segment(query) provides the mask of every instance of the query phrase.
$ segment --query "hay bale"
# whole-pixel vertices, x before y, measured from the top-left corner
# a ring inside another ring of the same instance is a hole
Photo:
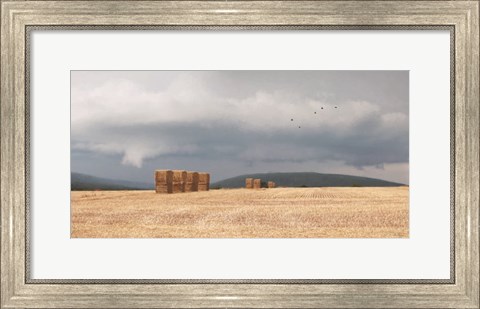
[[[170,170],[156,170],[155,173],[155,187],[156,193],[173,193],[172,181],[173,179],[173,172]]]
[[[268,188],[275,188],[276,184],[274,183],[276,182],[270,181],[269,180],[267,184]]]
[[[157,181],[161,181],[165,182],[170,181],[173,179],[173,172],[170,170],[156,170],[155,173],[155,180]]]
[[[209,189],[210,176],[209,173],[198,173],[199,177],[198,187],[198,191],[208,191]]]
[[[185,192],[193,192],[198,191],[199,177],[199,173],[197,172],[187,171],[187,175],[185,188]]]
[[[183,170],[174,170],[173,173],[173,178],[172,185],[173,193],[176,193],[185,192],[185,188],[187,177],[187,172]]]
[[[170,182],[170,184],[162,185],[156,185],[155,189],[156,193],[164,194],[168,194],[173,193],[173,188],[171,184]]]
[[[261,179],[254,179],[253,186],[254,189],[260,189],[261,187]]]
[[[246,178],[246,188],[249,189],[253,189],[253,178]]]

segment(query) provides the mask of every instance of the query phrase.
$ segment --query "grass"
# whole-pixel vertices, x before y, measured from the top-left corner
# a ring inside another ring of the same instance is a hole
[[[283,188],[252,190],[244,189],[223,189],[210,191],[172,194],[157,194],[153,191],[75,191],[71,193],[71,237],[76,238],[404,238],[409,236],[408,224],[409,214],[408,198],[409,194],[408,187],[349,188],[345,187],[338,188]]]

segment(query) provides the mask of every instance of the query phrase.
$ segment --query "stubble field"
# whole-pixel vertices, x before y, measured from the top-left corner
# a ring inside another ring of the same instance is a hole
[[[153,191],[75,191],[71,193],[71,237],[76,238],[404,238],[409,236],[409,224],[408,187],[387,187],[383,188],[281,188],[256,190],[240,189],[229,189],[173,194],[157,194]]]

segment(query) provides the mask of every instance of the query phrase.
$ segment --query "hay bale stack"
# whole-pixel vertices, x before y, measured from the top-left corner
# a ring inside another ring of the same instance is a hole
[[[198,186],[198,191],[208,191],[209,189],[210,176],[209,173],[198,173],[199,177]]]
[[[156,170],[155,173],[155,187],[156,193],[173,193],[172,181],[173,179],[173,172],[170,170]]]
[[[253,188],[256,189],[260,189],[261,187],[261,179],[254,179]]]
[[[246,178],[246,188],[249,189],[253,189],[253,178]]]
[[[198,191],[199,177],[199,173],[197,172],[187,171],[187,175],[185,188],[185,192],[193,192]]]
[[[271,181],[268,181],[268,188],[275,188],[276,186],[275,182]]]
[[[185,192],[185,187],[187,179],[187,172],[183,170],[174,170],[173,173],[173,178],[172,185],[173,193],[176,193]]]

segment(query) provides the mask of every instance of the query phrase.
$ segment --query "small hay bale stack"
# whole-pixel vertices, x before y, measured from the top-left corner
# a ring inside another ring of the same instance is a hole
[[[276,185],[275,182],[271,181],[268,181],[268,188],[275,188]]]
[[[174,170],[173,173],[173,182],[172,180],[173,193],[176,193],[185,192],[185,187],[187,179],[187,172],[183,170]]]
[[[261,179],[254,179],[253,188],[256,189],[260,189],[261,187]]]
[[[155,187],[156,193],[173,193],[172,181],[173,179],[173,172],[170,170],[156,170],[155,173]]]
[[[209,187],[210,177],[209,173],[198,173],[199,177],[198,186],[198,191],[209,191]]]
[[[246,188],[249,189],[253,189],[253,178],[246,178]]]
[[[194,192],[198,191],[199,177],[199,173],[197,172],[187,171],[187,176],[185,188],[185,192]]]

